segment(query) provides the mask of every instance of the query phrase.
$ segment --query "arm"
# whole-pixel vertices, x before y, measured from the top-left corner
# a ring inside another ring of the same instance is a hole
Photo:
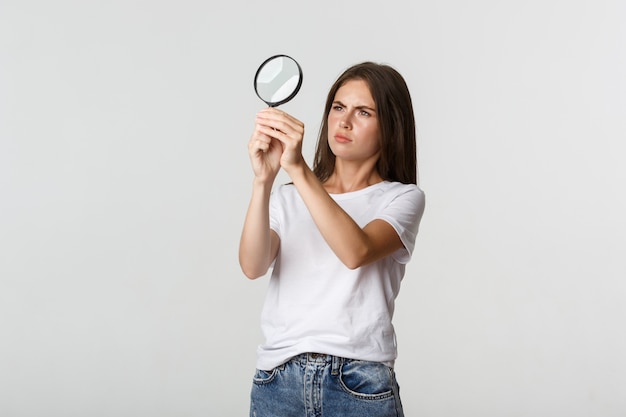
[[[271,189],[271,184],[266,184],[255,181],[250,202],[246,216],[240,241],[239,252],[239,260],[242,270],[247,277],[251,279],[255,279],[264,275],[275,258],[279,247],[280,241],[277,235],[269,226],[269,201]]]
[[[403,246],[402,241],[393,227],[384,220],[377,219],[372,221],[362,228],[333,200],[308,166],[304,165],[289,170],[289,174],[322,235],[337,257],[351,270],[370,263],[389,255]]]
[[[259,124],[257,124],[248,144],[248,151],[254,173],[254,179],[252,193],[241,236],[239,250],[239,262],[243,272],[249,279],[255,279],[265,274],[276,256],[280,243],[279,236],[269,228],[269,202],[272,185],[280,167],[280,158],[283,151],[281,143],[275,139],[263,133]]]
[[[349,268],[354,269],[382,258],[392,253],[403,246],[400,238],[393,227],[388,223],[382,220],[375,220],[362,228],[332,199],[322,184],[304,161],[301,152],[303,132],[298,129],[298,121],[280,111],[273,109],[267,109],[259,114],[258,122],[261,126],[261,131],[279,140],[284,148],[280,161],[281,167],[288,173],[307,207],[316,225],[329,246],[342,262]]]

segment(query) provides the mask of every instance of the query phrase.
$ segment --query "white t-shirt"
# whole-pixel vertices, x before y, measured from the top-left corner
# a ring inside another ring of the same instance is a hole
[[[297,355],[308,351],[355,359],[382,362],[392,367],[397,354],[395,334],[392,322],[395,299],[398,294],[406,263],[410,260],[424,206],[424,194],[416,185],[384,181],[360,190],[331,196],[362,228],[375,219],[383,219],[393,226],[405,246],[379,261],[351,270],[342,263],[324,240],[294,185],[280,185],[272,194],[270,201],[270,226],[281,238],[280,248],[274,264],[261,317],[261,328],[266,340],[257,350],[257,369],[270,370]]]

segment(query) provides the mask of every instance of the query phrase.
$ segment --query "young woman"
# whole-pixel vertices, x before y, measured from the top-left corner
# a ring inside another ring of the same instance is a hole
[[[302,155],[304,123],[276,108],[266,108],[257,114],[256,125],[248,146],[254,177],[253,190],[240,241],[239,258],[242,271],[250,279],[261,277],[273,266],[261,322],[266,342],[258,348],[257,368],[251,395],[251,416],[325,416],[357,417],[404,416],[393,366],[397,353],[392,317],[406,263],[410,260],[424,205],[424,195],[417,185],[415,126],[411,98],[403,77],[390,66],[366,62],[349,68],[338,78],[329,91],[312,169],[308,167]],[[277,173],[282,167],[293,182],[272,189]]]

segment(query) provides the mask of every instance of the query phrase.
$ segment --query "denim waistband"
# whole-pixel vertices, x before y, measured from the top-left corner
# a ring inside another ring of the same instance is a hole
[[[345,361],[349,361],[348,359],[336,356],[325,354],[313,352],[307,352],[295,356],[291,358],[290,362],[294,362],[303,365],[331,365],[333,374],[336,374],[341,366]]]

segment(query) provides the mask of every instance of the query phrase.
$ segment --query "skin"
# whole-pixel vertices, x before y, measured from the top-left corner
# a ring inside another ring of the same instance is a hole
[[[252,194],[245,220],[240,242],[239,259],[242,270],[248,278],[254,279],[264,275],[278,253],[280,238],[269,226],[269,202],[272,185],[280,168],[284,169],[298,190],[320,232],[332,250],[348,268],[354,269],[385,257],[403,246],[400,238],[389,223],[378,219],[361,228],[352,219],[332,198],[329,193],[336,194],[360,190],[383,180],[375,168],[380,152],[380,136],[375,104],[367,84],[361,80],[352,80],[347,82],[337,91],[328,119],[329,146],[336,157],[334,172],[324,184],[320,182],[306,163],[302,155],[302,144],[305,130],[302,122],[281,110],[274,108],[263,109],[257,114],[255,128],[248,144],[248,150],[254,174]]]

